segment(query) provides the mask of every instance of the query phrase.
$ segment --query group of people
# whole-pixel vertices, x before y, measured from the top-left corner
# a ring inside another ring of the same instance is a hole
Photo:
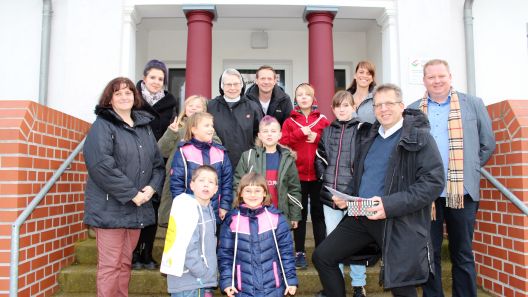
[[[426,91],[423,98],[405,108],[401,88],[392,84],[375,85],[375,66],[367,61],[358,62],[351,87],[335,93],[331,103],[335,119],[331,122],[319,112],[314,87],[304,82],[295,89],[293,102],[276,81],[275,70],[268,65],[257,69],[255,84],[246,91],[243,78],[236,69],[225,69],[221,76],[219,86],[220,96],[210,100],[199,95],[188,96],[180,112],[178,102],[166,91],[167,69],[161,61],[150,60],[137,87],[128,78],[118,77],[107,84],[96,107],[97,118],[88,134],[84,149],[88,178],[86,189],[84,222],[95,229],[98,252],[97,296],[127,296],[131,269],[159,269],[167,276],[168,292],[173,296],[210,296],[216,287],[229,296],[273,296],[294,295],[299,285],[295,269],[307,269],[305,242],[308,209],[311,217],[316,248],[312,260],[324,288],[317,296],[346,296],[342,264],[349,264],[354,296],[366,296],[366,266],[381,257],[380,283],[395,296],[417,296],[416,286],[422,286],[425,297],[442,296],[440,251],[446,222],[453,269],[453,296],[476,296],[476,274],[471,245],[479,197],[479,167],[485,164],[493,152],[495,144],[491,123],[482,100],[453,90],[448,62],[435,59],[425,64],[423,81]],[[152,248],[157,224],[167,228],[163,258],[159,265],[152,258]],[[349,201],[330,192],[334,190],[369,200],[368,215],[355,215],[359,201]]]

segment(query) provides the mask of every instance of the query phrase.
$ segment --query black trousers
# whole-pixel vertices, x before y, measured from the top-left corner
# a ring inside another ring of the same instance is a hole
[[[146,227],[141,230],[139,240],[137,245],[134,251],[134,255],[133,260],[142,263],[149,263],[153,261],[152,254],[153,246],[157,230],[158,214],[159,205],[160,205],[158,197],[152,197],[153,201],[152,202],[154,208],[155,216],[155,224]]]
[[[472,243],[477,210],[479,206],[479,202],[473,200],[469,195],[464,195],[464,209],[454,209],[445,207],[446,202],[444,197],[440,197],[435,201],[436,213],[436,220],[431,222],[431,236],[434,252],[435,276],[430,275],[428,282],[423,285],[423,297],[443,297],[441,258],[441,249],[443,238],[443,223],[445,221],[449,238],[449,249],[452,265],[452,296],[457,297],[477,297],[476,274],[475,263],[472,248]]]
[[[326,227],[324,219],[323,205],[320,200],[321,182],[317,181],[301,181],[302,207],[303,205],[302,214],[302,220],[298,223],[298,227],[293,230],[294,239],[296,252],[305,252],[306,225],[308,210],[308,201],[310,201],[310,213],[312,221],[313,232],[316,246],[317,246],[326,238]]]
[[[365,217],[352,217],[346,216],[319,246],[315,249],[312,260],[317,270],[326,296],[341,297],[345,297],[346,292],[344,279],[341,271],[338,264],[358,252],[370,243],[375,243],[382,247],[385,220],[370,220]],[[394,296],[410,297],[417,296],[416,288],[413,286],[393,288],[390,290]]]

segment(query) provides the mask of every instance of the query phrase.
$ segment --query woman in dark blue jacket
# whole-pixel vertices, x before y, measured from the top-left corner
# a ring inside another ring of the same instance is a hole
[[[83,152],[88,173],[88,177],[85,194],[85,208],[84,223],[95,228],[98,253],[97,280],[97,296],[127,296],[132,254],[138,240],[141,228],[156,223],[151,199],[154,194],[161,191],[164,177],[164,164],[155,139],[149,124],[153,117],[146,112],[138,110],[141,102],[133,82],[126,78],[119,77],[107,83],[96,109],[97,118],[88,133]]]

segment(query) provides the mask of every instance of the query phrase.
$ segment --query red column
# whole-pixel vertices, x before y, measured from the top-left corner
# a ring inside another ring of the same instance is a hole
[[[308,22],[309,38],[309,81],[315,89],[315,95],[319,103],[319,109],[325,115],[330,118],[334,118],[331,108],[331,101],[335,92],[334,73],[333,38],[332,30],[333,24],[334,14],[330,12],[311,12],[306,17]]]
[[[202,95],[211,99],[211,80],[212,58],[212,21],[215,15],[209,11],[199,10],[193,10],[186,13],[188,28],[187,50],[185,88],[185,97],[192,95]]]

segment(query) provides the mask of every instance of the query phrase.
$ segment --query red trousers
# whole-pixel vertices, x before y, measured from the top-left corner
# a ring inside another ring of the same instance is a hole
[[[94,228],[96,232],[96,241],[98,253],[97,276],[97,297],[128,297],[128,289],[131,273],[131,263],[133,251],[137,244],[140,234],[140,229],[110,229]]]

